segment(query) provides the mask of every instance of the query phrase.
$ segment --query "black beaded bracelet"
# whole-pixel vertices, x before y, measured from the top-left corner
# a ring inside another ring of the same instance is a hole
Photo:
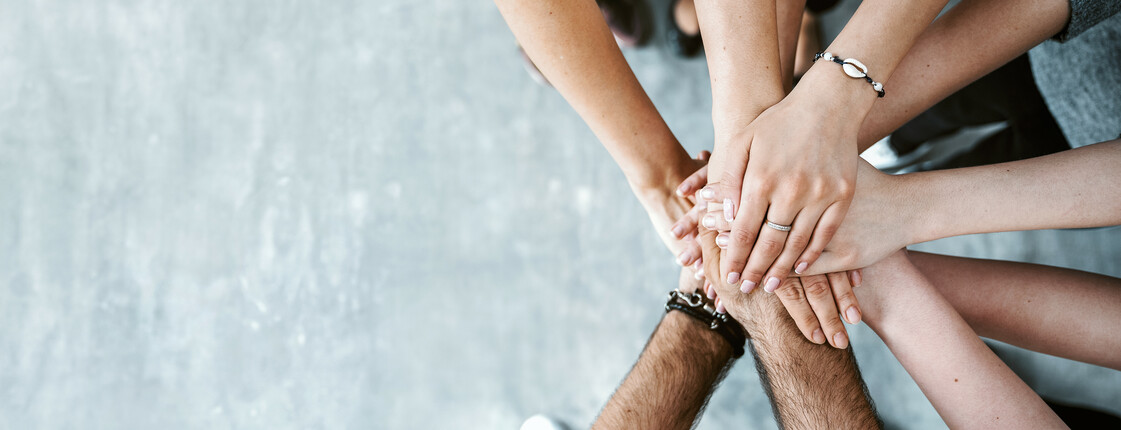
[[[739,323],[726,314],[718,313],[706,307],[704,296],[695,292],[688,295],[677,290],[673,290],[669,292],[665,309],[667,313],[673,310],[678,310],[702,322],[711,330],[715,331],[728,341],[733,350],[733,357],[738,358],[743,355],[747,336],[745,331]]]
[[[866,80],[873,88],[877,93],[879,98],[885,97],[885,92],[881,83],[875,81],[867,75],[868,70],[866,66],[858,60],[851,58],[842,60],[828,52],[818,52],[814,57],[814,62],[823,58],[841,65],[843,70],[846,75],[854,78]]]

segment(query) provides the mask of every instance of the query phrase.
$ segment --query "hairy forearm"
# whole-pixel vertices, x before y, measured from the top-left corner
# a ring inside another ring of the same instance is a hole
[[[1121,331],[1121,279],[1069,269],[1016,262],[975,259],[914,252],[909,252],[911,261],[976,332],[981,335],[1035,351],[1121,370],[1121,338],[1115,335]]]
[[[1032,390],[995,356],[954,310],[907,260],[903,254],[896,254],[882,262],[864,270],[864,285],[857,292],[864,314],[864,321],[877,333],[916,382],[950,428],[1065,428],[1063,423]]]
[[[1013,59],[1060,31],[1069,18],[1069,2],[1065,0],[988,0],[960,3],[926,28],[890,75],[882,78],[888,94],[885,98],[876,99],[861,127],[858,147],[862,151],[949,95]],[[834,53],[841,55],[849,55],[838,48]],[[1014,31],[993,31],[994,27]]]
[[[783,429],[845,428],[878,428],[882,426],[877,417],[866,391],[851,349],[835,349],[826,344],[815,345],[804,338],[775,295],[755,293],[751,299],[737,301],[729,311],[737,320],[746,321],[757,366],[764,387],[771,399],[776,417]]]
[[[900,198],[919,221],[910,243],[916,243],[946,237],[968,234],[1055,228],[1081,228],[1121,224],[1121,168],[1121,139],[1036,158],[993,165],[913,174],[900,177],[903,192]]]
[[[725,339],[696,320],[680,312],[670,312],[662,320],[636,364],[607,404],[592,428],[601,429],[636,428],[681,429],[691,428],[713,390],[723,377],[732,360],[732,349]]]
[[[688,170],[689,156],[677,141],[644,91],[626,62],[594,1],[549,0],[535,1],[495,0],[496,4],[516,37],[535,64],[549,81],[575,109],[605,146],[635,188],[660,188],[671,190],[692,171]]]

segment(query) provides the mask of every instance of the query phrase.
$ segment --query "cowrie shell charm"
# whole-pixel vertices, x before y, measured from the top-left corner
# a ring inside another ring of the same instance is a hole
[[[850,58],[843,61],[842,67],[845,74],[853,78],[863,78],[867,76],[867,68],[864,64],[853,58]]]

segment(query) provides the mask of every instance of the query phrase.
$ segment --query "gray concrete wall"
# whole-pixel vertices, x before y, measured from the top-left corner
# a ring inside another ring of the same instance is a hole
[[[579,427],[589,422],[629,368],[661,313],[662,294],[674,285],[676,269],[607,154],[555,91],[535,85],[524,72],[512,38],[492,4],[481,1],[123,1],[75,2],[46,0],[0,3],[0,369],[0,428],[81,429],[202,428],[513,428],[533,413],[548,413]],[[1016,233],[939,242],[927,249],[1068,265],[1119,275],[1120,233],[1113,231]],[[703,61],[680,61],[654,48],[627,53],[637,73],[675,132],[692,152],[710,147],[709,94]],[[913,383],[873,334],[858,326],[853,342],[877,402],[888,421],[910,428],[938,428],[941,422]],[[1121,405],[1121,379],[1116,372],[1027,354],[1031,380],[1048,390],[1102,405]],[[702,428],[774,427],[751,363],[739,363],[713,401]]]

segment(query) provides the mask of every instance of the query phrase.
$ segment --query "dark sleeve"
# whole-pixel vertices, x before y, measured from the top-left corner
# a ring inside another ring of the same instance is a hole
[[[1100,22],[1112,16],[1121,10],[1121,0],[1070,0],[1070,8],[1071,14],[1067,26],[1053,38],[1060,42],[1065,42],[1077,36],[1086,30],[1096,25]]]

